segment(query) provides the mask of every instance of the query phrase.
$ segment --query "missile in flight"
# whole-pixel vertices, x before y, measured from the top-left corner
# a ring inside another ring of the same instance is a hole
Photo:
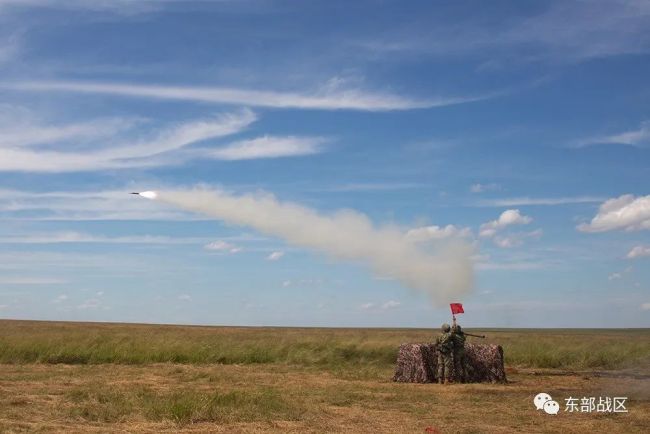
[[[146,191],[142,192],[132,192],[129,194],[138,195],[144,197],[148,199],[154,199],[157,197],[157,193],[154,191]]]

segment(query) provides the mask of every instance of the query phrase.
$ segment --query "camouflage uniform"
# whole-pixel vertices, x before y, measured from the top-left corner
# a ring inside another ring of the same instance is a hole
[[[437,378],[439,383],[448,382],[453,379],[453,369],[454,365],[453,361],[454,343],[453,337],[448,324],[443,324],[442,329],[442,334],[437,338],[436,343],[438,352],[437,367]]]
[[[467,381],[468,377],[465,350],[465,343],[466,337],[460,325],[454,325],[451,330],[452,339],[454,344],[453,347],[453,354],[455,379],[461,382]]]

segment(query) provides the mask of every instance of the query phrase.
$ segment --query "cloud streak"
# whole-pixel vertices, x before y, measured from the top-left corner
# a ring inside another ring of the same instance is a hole
[[[499,190],[501,187],[500,185],[495,183],[483,184],[479,183],[475,183],[470,186],[470,192],[475,193],[483,193],[489,191]]]
[[[16,148],[55,143],[63,141],[86,141],[114,136],[121,131],[130,129],[138,120],[132,119],[99,119],[87,122],[55,126],[39,125],[27,120],[13,119],[9,122],[5,122],[5,126],[0,128],[0,148]],[[2,110],[4,116],[8,110]]]
[[[258,138],[239,141],[223,147],[205,152],[205,156],[213,159],[233,161],[238,160],[261,159],[310,155],[319,153],[323,151],[322,145],[325,141],[325,138],[315,137],[298,137],[294,136],[280,137],[267,135]]]
[[[26,149],[26,138],[22,137],[22,146],[0,147],[0,171],[53,172],[68,172],[153,166],[171,164],[174,160],[157,158],[162,154],[178,150],[188,145],[205,140],[227,136],[241,131],[257,119],[249,109],[238,112],[222,114],[210,119],[192,121],[181,124],[160,133],[153,138],[96,150],[71,152],[62,150],[58,151],[34,149]],[[59,136],[69,135],[71,132],[60,132]],[[31,144],[39,138],[31,138]],[[82,128],[82,133],[87,128]]]
[[[108,82],[43,81],[28,81],[24,82],[4,83],[0,87],[11,90],[41,92],[67,92],[93,94],[103,94],[116,96],[189,101],[201,103],[226,104],[274,108],[320,110],[345,110],[380,111],[409,110],[445,106],[477,101],[488,98],[488,96],[454,97],[423,99],[409,98],[393,94],[352,89],[343,90],[326,88],[312,93],[299,93],[244,89],[229,87],[202,87],[112,83]]]
[[[644,147],[650,145],[650,121],[644,121],[639,128],[640,129],[626,131],[621,133],[611,135],[595,137],[578,141],[574,147],[584,147],[602,144],[617,144],[628,145],[638,147]]]

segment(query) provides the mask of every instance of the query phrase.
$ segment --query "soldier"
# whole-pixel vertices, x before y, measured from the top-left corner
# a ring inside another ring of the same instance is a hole
[[[453,354],[455,378],[456,379],[461,382],[466,382],[468,379],[467,367],[465,355],[465,343],[466,337],[460,325],[454,324],[451,329],[451,333],[453,344]]]
[[[445,323],[441,326],[442,334],[437,338],[436,343],[438,352],[437,367],[437,376],[439,384],[451,382],[453,381],[453,369],[454,365],[453,360],[454,346],[454,342],[451,331],[450,325]]]

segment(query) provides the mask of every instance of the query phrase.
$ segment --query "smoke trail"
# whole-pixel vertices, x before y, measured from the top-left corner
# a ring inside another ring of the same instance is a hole
[[[189,210],[205,214],[232,224],[249,226],[262,233],[278,237],[293,245],[309,248],[342,259],[363,261],[371,266],[375,272],[384,276],[396,278],[408,287],[423,291],[430,295],[434,304],[446,303],[471,289],[473,278],[470,246],[458,239],[439,244],[425,251],[406,238],[404,232],[395,226],[375,227],[365,215],[351,210],[342,210],[330,215],[322,215],[314,210],[292,203],[282,203],[269,194],[263,194],[236,196],[220,190],[195,189],[188,191],[172,191],[146,192],[145,197],[158,200]]]

